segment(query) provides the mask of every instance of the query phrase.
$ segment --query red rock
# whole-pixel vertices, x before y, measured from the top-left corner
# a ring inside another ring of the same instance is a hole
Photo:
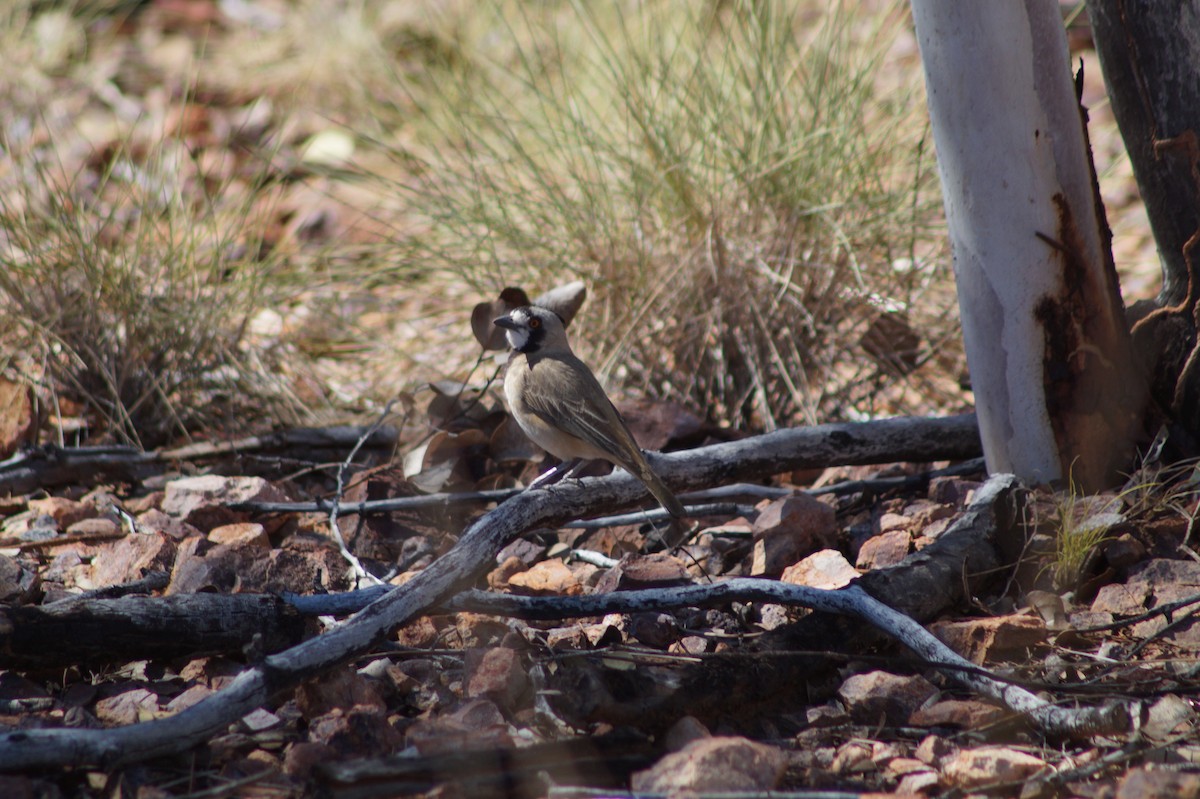
[[[1092,612],[1126,615],[1138,615],[1146,611],[1151,587],[1146,582],[1139,582],[1134,584],[1111,584],[1101,587],[1092,604],[1091,608]]]
[[[943,760],[957,751],[957,747],[945,738],[934,735],[929,735],[924,738],[913,753],[917,759],[931,766],[937,766]]]
[[[1048,632],[1044,622],[1034,616],[1010,615],[959,621],[937,622],[930,626],[931,632],[957,653],[979,665],[989,661],[1015,657],[1025,659],[1029,649],[1043,644],[1047,640]]]
[[[525,664],[518,652],[509,648],[498,647],[485,650],[469,650],[465,662],[465,695],[470,698],[486,697],[496,703],[500,708],[511,712],[517,709],[518,702],[529,690],[529,681]]]
[[[487,574],[487,581],[490,588],[501,589],[507,587],[511,577],[527,570],[526,564],[518,557],[510,556],[495,569]]]
[[[60,529],[64,529],[77,522],[95,516],[97,511],[91,506],[82,502],[62,497],[46,497],[28,500],[28,508],[40,514],[47,515],[54,519]]]
[[[284,770],[286,774],[299,779],[308,779],[316,766],[334,759],[334,753],[330,746],[313,742],[301,741],[289,745],[284,755]]]
[[[515,592],[528,595],[539,596],[543,595],[568,596],[581,594],[583,589],[568,566],[559,559],[550,559],[536,564],[529,570],[512,575],[508,581],[509,587]]]
[[[837,540],[836,514],[832,507],[817,499],[806,494],[797,494],[774,501],[762,509],[754,523],[754,544],[751,574],[758,576],[778,576],[787,568],[813,552],[834,547]]]
[[[346,710],[335,708],[326,714],[310,720],[308,726],[309,737],[312,742],[326,745],[341,756],[360,756],[365,752],[380,755],[389,754],[403,746],[403,736],[389,723],[385,712],[373,707],[356,706]]]
[[[857,741],[851,741],[841,745],[838,749],[831,766],[831,771],[836,774],[845,776],[854,775],[875,771],[877,767],[871,756],[871,747],[865,743]]]
[[[780,580],[788,583],[824,589],[835,589],[847,585],[860,575],[838,550],[825,549],[810,555],[794,565],[784,570]]]
[[[692,582],[686,564],[680,559],[664,552],[645,555],[629,555],[616,566],[606,571],[597,582],[595,590],[599,593],[605,593],[616,590],[633,590],[681,585]]]
[[[31,387],[27,384],[0,378],[0,460],[6,459],[27,443],[34,443],[36,438],[38,423],[35,403]]]
[[[90,581],[94,586],[108,586],[139,579],[151,571],[171,571],[175,563],[177,548],[174,542],[164,535],[158,533],[126,535],[119,539],[98,544],[91,564]]]
[[[881,671],[874,671],[852,676],[845,680],[837,692],[850,715],[856,722],[872,725],[882,723],[898,726],[906,723],[910,715],[936,692],[935,687],[921,676],[900,676]]]
[[[296,691],[297,707],[304,718],[311,718],[328,713],[335,709],[359,706],[383,712],[387,709],[384,684],[379,680],[363,676],[349,666],[343,666],[326,673],[318,678],[304,682]]]
[[[83,519],[70,525],[65,531],[66,535],[83,537],[90,539],[110,539],[119,537],[124,534],[118,521],[109,517],[96,517]]]
[[[1129,771],[1121,780],[1117,788],[1115,799],[1200,799],[1200,774],[1154,769],[1139,768]]]
[[[243,520],[241,515],[225,506],[232,503],[252,501],[263,502],[282,502],[288,499],[287,495],[275,485],[260,477],[227,477],[215,475],[200,476],[176,479],[167,484],[162,505],[163,511],[203,530]]]
[[[693,716],[684,716],[676,721],[668,730],[664,737],[664,746],[669,751],[679,751],[695,741],[712,737],[711,733],[705,725]]]
[[[882,534],[899,531],[908,534],[911,529],[915,526],[914,520],[903,514],[892,512],[885,512],[879,517],[878,524],[878,532]]]
[[[856,559],[856,567],[861,570],[866,570],[891,566],[899,564],[908,554],[912,538],[906,529],[897,529],[871,538],[862,544]]]
[[[764,791],[776,788],[786,769],[789,757],[783,750],[738,737],[711,737],[693,741],[679,751],[666,755],[648,769],[633,774],[631,781],[632,790],[637,793],[669,793],[687,791],[706,792],[729,791]]]
[[[19,603],[33,599],[41,582],[35,569],[12,557],[0,555],[0,601],[7,603]]]
[[[962,750],[952,756],[943,764],[942,773],[945,779],[954,786],[965,789],[970,789],[996,783],[1020,782],[1048,768],[1046,762],[1026,752],[1003,746],[982,746]]]
[[[242,546],[250,546],[265,549],[270,549],[270,543],[263,524],[248,522],[239,522],[213,528],[207,535],[208,540],[215,544],[224,544],[237,547]]]
[[[965,730],[976,730],[992,724],[1010,714],[1003,709],[977,700],[964,700],[949,699],[939,701],[930,706],[917,709],[910,717],[909,724],[918,727],[953,727]]]
[[[424,756],[462,751],[466,749],[509,748],[514,745],[503,713],[491,702],[484,699],[474,699],[463,703],[452,712],[435,718],[417,722],[406,730],[407,744],[415,747]]]
[[[126,725],[153,719],[159,715],[158,695],[143,688],[135,688],[98,701],[95,706],[95,714],[100,720],[113,725]]]

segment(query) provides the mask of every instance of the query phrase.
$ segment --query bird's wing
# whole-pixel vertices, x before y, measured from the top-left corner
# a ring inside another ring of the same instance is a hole
[[[540,358],[532,368],[543,373],[537,376],[537,384],[554,386],[554,391],[526,391],[525,398],[528,408],[548,423],[613,455],[623,465],[634,464],[640,467],[645,460],[628,428],[594,376],[582,361],[570,355]]]

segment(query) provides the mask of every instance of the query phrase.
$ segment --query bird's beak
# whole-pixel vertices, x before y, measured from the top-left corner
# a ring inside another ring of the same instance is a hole
[[[518,326],[516,322],[508,315],[494,319],[493,324],[499,327],[509,330],[516,330]]]

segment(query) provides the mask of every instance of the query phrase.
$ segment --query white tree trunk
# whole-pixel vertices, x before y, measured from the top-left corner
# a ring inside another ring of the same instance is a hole
[[[911,0],[925,70],[928,98],[951,241],[966,348],[985,453],[990,472],[1010,471],[1029,481],[1044,482],[1070,477],[1087,491],[1111,484],[1131,458],[1145,400],[1144,379],[1133,363],[1106,227],[1096,193],[1057,0],[962,2],[955,0]]]

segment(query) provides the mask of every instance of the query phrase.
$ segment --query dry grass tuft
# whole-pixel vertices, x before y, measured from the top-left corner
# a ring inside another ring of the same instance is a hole
[[[493,35],[465,44],[471,30],[451,28],[425,78],[398,82],[423,122],[391,152],[413,177],[395,184],[425,229],[398,242],[404,264],[455,273],[487,296],[512,283],[540,289],[581,276],[593,286],[579,329],[595,363],[649,394],[683,399],[706,409],[712,418],[758,428],[884,412],[926,410],[934,388],[904,378],[931,358],[954,329],[951,294],[927,295],[946,288],[937,184],[921,118],[925,108],[914,80],[882,96],[882,56],[906,21],[902,6],[864,20],[841,7],[817,15],[778,4],[527,5],[491,4],[474,24]]]

